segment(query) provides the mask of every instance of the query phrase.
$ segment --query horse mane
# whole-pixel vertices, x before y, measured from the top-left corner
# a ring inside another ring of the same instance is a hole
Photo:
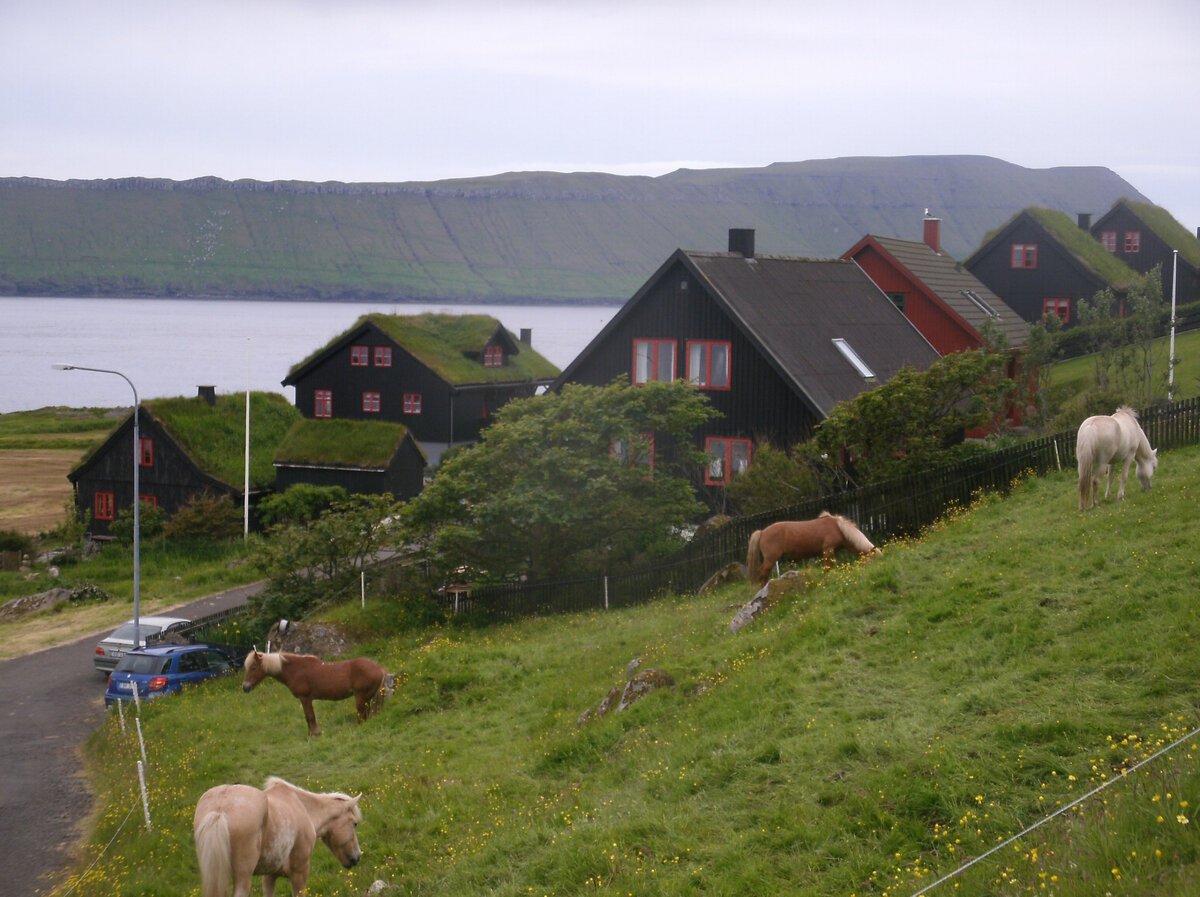
[[[1127,414],[1137,421],[1139,418],[1138,412],[1132,407],[1128,405],[1121,405],[1113,414],[1123,413]]]
[[[313,792],[295,785],[280,777],[272,775],[267,778],[262,789],[265,790],[276,785],[281,785],[298,792],[318,798],[339,798],[349,800],[354,800],[349,795],[342,792]]]

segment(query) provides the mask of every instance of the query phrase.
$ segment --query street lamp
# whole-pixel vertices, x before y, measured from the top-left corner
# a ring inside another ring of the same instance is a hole
[[[76,370],[112,374],[120,377],[126,381],[133,393],[134,402],[133,407],[133,589],[134,611],[134,650],[140,649],[140,518],[139,514],[140,496],[139,470],[140,466],[139,409],[139,401],[136,388],[130,379],[119,371],[65,364],[53,364],[55,370]]]

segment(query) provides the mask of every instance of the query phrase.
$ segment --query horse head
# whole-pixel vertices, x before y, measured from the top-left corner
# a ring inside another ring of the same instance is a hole
[[[341,865],[349,870],[361,860],[362,853],[357,839],[356,828],[363,817],[359,806],[360,794],[352,798],[342,794],[330,794],[324,796],[336,801],[341,807],[322,827],[317,833]]]
[[[1158,462],[1157,449],[1151,449],[1149,455],[1137,462],[1137,476],[1144,489],[1151,488],[1153,475],[1156,471]]]
[[[255,646],[247,655],[244,662],[245,677],[242,686],[243,692],[249,692],[265,678],[266,672],[262,659],[263,655]]]

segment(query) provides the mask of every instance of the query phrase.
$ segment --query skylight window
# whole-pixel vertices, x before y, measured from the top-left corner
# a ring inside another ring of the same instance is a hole
[[[973,290],[964,290],[959,291],[969,299],[982,311],[989,316],[995,318],[1000,318],[999,312],[995,309]]]
[[[875,379],[876,375],[844,338],[833,338],[832,341],[835,346],[843,356],[857,371],[864,379],[871,380]]]

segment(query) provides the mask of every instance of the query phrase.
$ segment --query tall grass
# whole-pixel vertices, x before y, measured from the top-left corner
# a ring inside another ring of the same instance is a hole
[[[274,681],[245,696],[230,679],[144,707],[153,831],[144,832],[136,799],[137,740],[110,718],[87,745],[88,768],[100,806],[83,854],[96,865],[69,883],[80,894],[198,894],[199,881],[191,840],[191,814],[202,791],[220,782],[260,783],[271,773],[311,788],[363,791],[362,864],[346,874],[318,844],[310,885],[314,893],[358,895],[377,879],[422,895],[707,894],[910,895],[1106,782],[1112,786],[980,862],[934,894],[1185,895],[1199,887],[1196,744],[1188,743],[1128,776],[1122,772],[1198,725],[1200,603],[1196,602],[1198,449],[1165,454],[1153,489],[1080,515],[1070,472],[1025,481],[1005,500],[987,497],[953,513],[919,539],[890,544],[876,561],[834,570],[808,592],[796,591],[734,636],[728,620],[752,592],[747,585],[615,611],[532,619],[481,630],[435,629],[359,646],[398,674],[399,687],[380,715],[358,727],[349,702],[317,705],[324,736],[308,739],[299,703]],[[677,684],[616,713],[582,722],[635,658],[670,674]]]

